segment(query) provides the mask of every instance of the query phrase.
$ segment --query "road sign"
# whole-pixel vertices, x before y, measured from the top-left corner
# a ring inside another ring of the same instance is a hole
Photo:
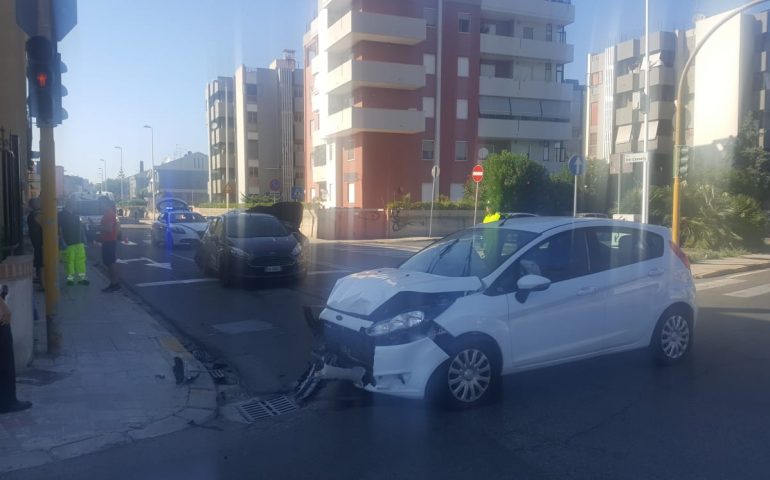
[[[483,147],[479,149],[478,155],[479,159],[484,160],[488,157],[489,153],[489,151],[487,148]]]
[[[291,198],[295,201],[303,201],[305,196],[305,191],[303,187],[295,186],[293,188],[292,186]]]
[[[474,182],[479,183],[482,181],[484,174],[484,169],[482,165],[476,165],[473,167],[472,174],[472,178]]]
[[[580,176],[585,174],[586,167],[586,163],[585,159],[581,156],[577,155],[570,156],[568,163],[568,167],[571,173],[575,176]]]
[[[642,152],[640,153],[629,153],[623,155],[623,159],[624,163],[640,163],[644,162],[648,160],[648,153]]]
[[[272,179],[269,184],[269,187],[272,192],[279,192],[281,188],[281,184],[280,180],[276,179]]]
[[[434,178],[434,179],[440,175],[440,168],[438,165],[434,165],[431,170],[432,177]]]

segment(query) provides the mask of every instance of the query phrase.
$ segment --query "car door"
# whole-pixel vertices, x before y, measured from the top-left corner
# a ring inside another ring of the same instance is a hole
[[[601,350],[605,345],[605,291],[600,288],[597,276],[590,274],[584,229],[571,229],[553,235],[534,246],[520,256],[506,273],[513,280],[512,291],[507,295],[514,367],[518,368],[543,364],[554,363]],[[527,274],[541,275],[552,281],[551,285],[544,291],[530,292],[525,298],[516,291],[515,281]]]
[[[663,257],[665,242],[661,236],[653,232],[630,226],[607,226],[590,228],[587,232],[591,272],[601,277],[601,283],[607,287],[607,316],[608,348],[615,348],[633,344],[642,340],[646,332],[650,331],[650,323],[656,321],[655,314],[667,289],[666,265]]]

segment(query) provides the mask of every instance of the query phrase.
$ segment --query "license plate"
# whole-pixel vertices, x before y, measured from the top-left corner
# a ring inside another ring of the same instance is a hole
[[[283,271],[281,266],[269,266],[264,268],[267,273],[271,273]]]

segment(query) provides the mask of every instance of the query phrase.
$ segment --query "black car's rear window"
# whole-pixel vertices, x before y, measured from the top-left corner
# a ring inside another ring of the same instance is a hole
[[[275,218],[271,216],[242,215],[231,217],[227,219],[227,236],[235,238],[275,237],[283,237],[289,235],[284,226]]]

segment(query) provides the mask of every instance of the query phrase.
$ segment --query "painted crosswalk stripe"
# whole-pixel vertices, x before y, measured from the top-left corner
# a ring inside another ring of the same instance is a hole
[[[209,282],[215,282],[219,280],[211,278],[199,278],[197,279],[174,280],[168,281],[164,281],[152,282],[136,284],[135,286],[140,288],[144,287],[163,286],[171,285],[190,284]]]
[[[696,282],[696,291],[700,292],[700,291],[732,285],[743,283],[743,280],[734,279],[730,278],[721,278],[723,279],[712,280],[699,283]]]
[[[725,294],[725,295],[733,297],[742,298],[747,298],[754,297],[770,293],[770,284],[762,285],[733,292]]]

